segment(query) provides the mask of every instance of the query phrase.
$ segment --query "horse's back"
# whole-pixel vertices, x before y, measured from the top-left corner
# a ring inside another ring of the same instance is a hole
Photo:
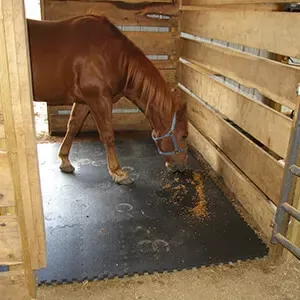
[[[101,55],[101,48],[104,55],[111,54],[121,48],[116,44],[124,42],[125,37],[118,30],[106,17],[88,15],[90,16],[75,17],[70,19],[58,21],[42,21],[28,20],[29,43],[32,66],[34,96],[36,101],[44,101],[55,104],[62,103],[71,102],[75,99],[70,99],[70,91],[74,88],[76,77],[76,72],[80,72],[76,64],[80,59],[98,55]]]

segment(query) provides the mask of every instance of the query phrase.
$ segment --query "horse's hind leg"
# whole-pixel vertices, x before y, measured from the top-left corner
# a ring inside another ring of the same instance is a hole
[[[101,96],[101,104],[93,102],[88,103],[95,122],[97,126],[99,133],[106,150],[107,161],[108,171],[111,176],[116,183],[123,184],[128,184],[132,183],[132,179],[128,175],[128,174],[121,169],[116,153],[115,148],[115,137],[113,129],[112,120],[112,102],[110,97]]]
[[[67,127],[67,131],[65,136],[60,147],[58,155],[61,160],[60,168],[62,172],[68,173],[72,173],[76,169],[72,165],[69,160],[69,155],[73,140],[80,130],[86,118],[89,113],[89,108],[87,105],[83,104],[74,103],[72,109],[68,123]]]

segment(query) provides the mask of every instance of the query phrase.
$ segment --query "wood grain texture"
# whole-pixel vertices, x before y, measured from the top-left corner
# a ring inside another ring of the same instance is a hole
[[[104,15],[116,25],[126,25],[149,26],[169,26],[176,27],[178,24],[178,13],[179,15],[178,7],[172,3],[168,4],[152,4],[146,3],[138,5],[135,5],[117,2],[113,3],[107,2],[93,2],[93,3],[85,1],[80,2],[78,1],[48,1],[44,7],[44,15],[46,20],[58,20],[87,14]],[[162,19],[150,17],[154,14],[160,14],[171,18],[168,19],[164,18],[160,18]]]
[[[188,60],[192,60],[201,66],[213,72],[221,74],[238,82],[248,87],[257,89],[261,93],[269,98],[290,108],[294,109],[295,105],[295,90],[297,85],[300,80],[300,69],[292,66],[249,54],[236,51],[227,48],[223,48],[208,44],[185,39],[183,39],[181,56]]]
[[[32,299],[29,295],[28,291],[26,287],[26,282],[25,277],[24,270],[15,270],[13,271],[5,272],[1,272],[0,275],[0,283],[1,299],[4,300],[27,300]]]
[[[295,57],[300,57],[300,20],[299,15],[295,13],[241,10],[217,10],[189,11],[183,11],[181,17],[181,24],[183,32],[194,34],[203,37],[217,39],[260,49],[267,50],[274,53]]]
[[[22,263],[22,253],[21,238],[20,234],[19,225],[17,221],[16,216],[0,216],[0,265],[9,265],[18,264]]]
[[[6,138],[5,137],[5,133],[4,122],[4,118],[2,104],[0,100],[0,139]]]
[[[10,165],[8,153],[5,151],[1,151],[0,149],[0,179],[1,177],[0,184],[0,207],[5,207],[14,206],[15,204],[15,198],[13,180],[11,167]]]
[[[189,142],[203,157],[210,165],[215,172],[223,179],[224,183],[235,196],[247,212],[249,213],[256,223],[261,232],[266,236],[267,240],[270,240],[272,233],[272,227],[274,215],[275,212],[268,200],[260,190],[245,176],[242,171],[237,168],[224,154],[217,150],[216,146],[212,143],[189,122]]]
[[[292,3],[288,0],[182,0],[182,5],[204,6],[213,6],[211,5],[218,6],[239,5],[239,4],[243,5],[254,4],[264,4],[283,3]]]
[[[147,131],[151,128],[148,121],[145,116],[141,113],[114,113],[112,122],[114,130],[119,131]],[[61,133],[66,133],[67,123],[70,115],[49,115],[50,129],[51,127],[50,134]],[[80,132],[92,132],[97,131],[94,121],[91,115],[89,115],[86,120]]]
[[[278,204],[280,196],[280,189],[283,176],[283,167],[270,155],[255,144],[227,122],[218,114],[210,110],[200,102],[191,96],[184,93],[183,98],[188,104],[188,114],[189,120],[194,127],[212,140],[240,170],[276,204]]]
[[[252,100],[242,95],[209,77],[201,73],[195,68],[191,64],[187,65],[181,64],[180,79],[180,83],[202,99],[208,103],[254,137],[280,156],[284,158],[286,157],[290,134],[292,126],[292,120],[273,110],[261,103]]]
[[[4,19],[0,23],[0,32],[1,46],[0,56],[2,73],[0,95],[5,114],[5,127],[7,139],[7,150],[10,155],[11,168],[13,176],[15,192],[16,212],[19,220],[24,258],[24,266],[31,292],[33,295],[35,289],[32,274],[32,268],[39,268],[45,266],[45,241],[44,222],[41,198],[34,123],[32,99],[30,66],[29,62],[26,23],[24,17],[24,7],[21,1],[13,0],[3,2],[1,7]]]

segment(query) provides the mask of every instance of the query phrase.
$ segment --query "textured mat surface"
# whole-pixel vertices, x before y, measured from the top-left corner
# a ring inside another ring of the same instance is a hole
[[[196,181],[191,173],[171,177],[165,172],[163,159],[157,153],[156,147],[150,139],[119,138],[117,148],[121,164],[135,180],[135,184],[128,186],[121,186],[113,183],[106,170],[105,152],[102,144],[97,142],[73,143],[71,158],[76,170],[73,175],[61,173],[58,167],[57,154],[59,144],[42,144],[38,145],[46,228],[48,265],[46,269],[38,270],[38,283],[81,281],[87,279],[118,277],[126,275],[178,270],[263,256],[267,254],[267,248],[239,215],[214,182],[206,173],[201,163],[190,157],[190,166],[201,171]]]

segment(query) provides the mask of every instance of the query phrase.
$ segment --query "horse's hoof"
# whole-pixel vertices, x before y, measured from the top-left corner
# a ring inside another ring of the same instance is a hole
[[[72,173],[76,170],[75,169],[72,165],[68,165],[62,166],[61,164],[60,169],[61,171],[65,173]]]
[[[133,181],[126,172],[122,171],[123,170],[119,170],[115,173],[111,174],[112,177],[114,181],[118,184],[124,185],[128,185],[132,183],[133,183]]]
[[[116,182],[119,184],[124,185],[128,185],[133,183],[133,180],[128,176],[129,177],[122,178],[118,181]]]

